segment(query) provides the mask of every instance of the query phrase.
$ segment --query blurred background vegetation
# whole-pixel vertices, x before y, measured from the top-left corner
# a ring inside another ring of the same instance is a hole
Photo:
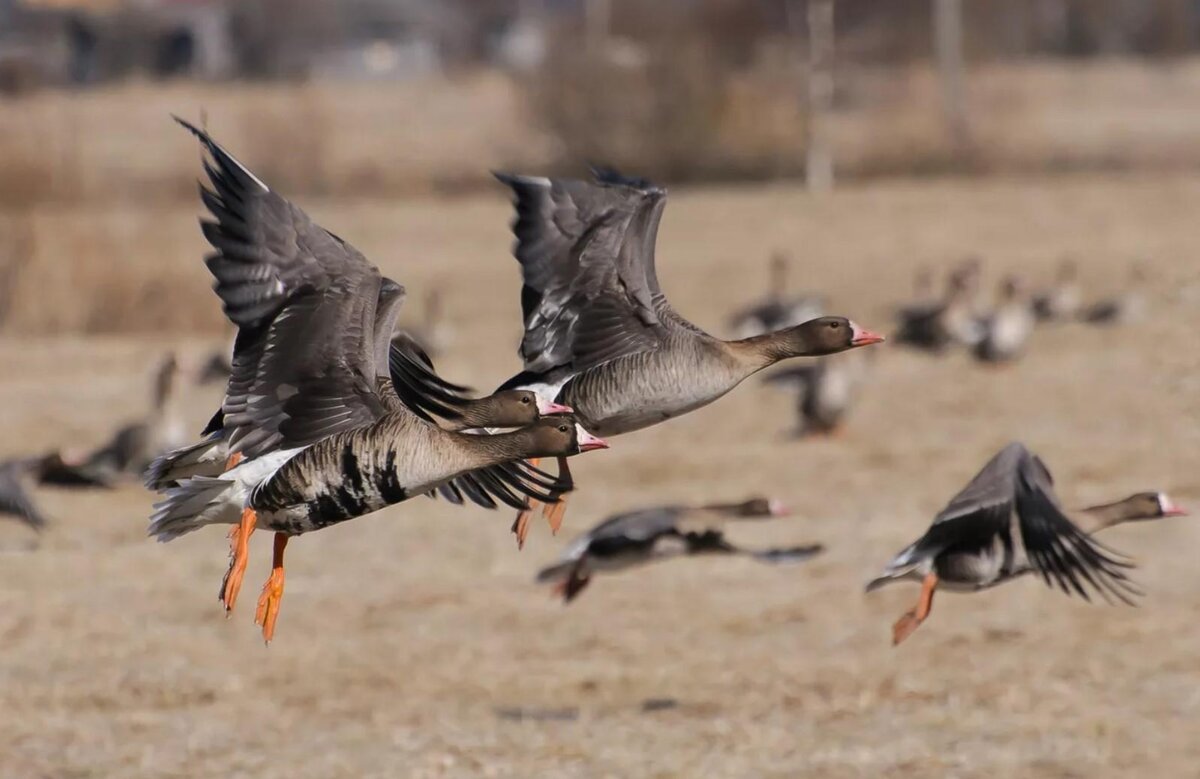
[[[113,276],[140,273],[131,255],[160,257],[192,246],[146,229],[163,223],[162,208],[193,206],[198,165],[195,143],[168,122],[171,112],[206,122],[218,138],[290,196],[392,198],[467,192],[491,186],[491,168],[577,173],[585,162],[604,162],[668,183],[801,179],[816,149],[827,157],[839,183],[903,176],[1049,174],[1088,171],[1172,170],[1200,168],[1200,2],[1192,0],[346,0],[0,0],[0,326],[33,331],[131,329],[197,325],[163,295],[172,280],[159,274],[164,289],[123,288]],[[78,308],[14,312],[21,284],[34,288],[67,274],[94,274],[112,293]],[[816,56],[814,20],[821,6],[832,10],[832,56]],[[65,255],[81,259],[72,269],[41,267]]]

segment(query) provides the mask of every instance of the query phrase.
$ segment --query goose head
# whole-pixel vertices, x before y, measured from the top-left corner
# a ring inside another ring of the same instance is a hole
[[[472,416],[484,420],[476,423],[480,426],[493,427],[520,427],[531,424],[546,416],[569,413],[573,410],[570,407],[552,402],[531,390],[505,390],[480,399],[472,404]]]
[[[1165,492],[1147,491],[1136,493],[1115,503],[1092,507],[1084,511],[1095,517],[1100,527],[1108,527],[1128,522],[1154,520],[1168,517],[1185,516],[1188,512],[1176,504]]]
[[[858,347],[883,342],[885,338],[862,327],[844,317],[829,316],[817,318],[772,334],[777,341],[781,354],[785,357],[829,355]]]
[[[1134,494],[1118,503],[1126,521],[1140,521],[1187,515],[1186,511],[1177,504],[1164,492],[1151,492],[1147,491]]]
[[[573,455],[595,450],[608,448],[608,442],[588,432],[569,414],[546,417],[522,429],[530,451],[526,452],[526,457],[557,457]]]

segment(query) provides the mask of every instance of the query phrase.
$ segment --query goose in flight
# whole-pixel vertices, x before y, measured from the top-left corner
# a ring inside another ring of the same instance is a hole
[[[795,326],[731,342],[709,335],[676,312],[660,287],[655,268],[655,246],[667,192],[642,179],[625,177],[611,170],[595,170],[593,181],[496,174],[513,192],[516,214],[512,227],[516,240],[513,252],[521,267],[524,334],[519,351],[525,368],[500,388],[530,388],[574,409],[585,429],[607,437],[642,429],[709,404],[758,371],[790,357],[825,355],[880,342],[883,338],[840,316],[824,316]],[[527,533],[529,513],[524,511],[513,525],[520,544]],[[546,513],[552,529],[558,530],[565,504],[561,502]]]

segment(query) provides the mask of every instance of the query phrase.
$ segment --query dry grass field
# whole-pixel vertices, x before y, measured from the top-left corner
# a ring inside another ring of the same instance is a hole
[[[762,290],[769,251],[785,247],[798,255],[804,287],[827,291],[836,311],[885,329],[918,264],[947,265],[970,252],[984,256],[990,279],[1014,269],[1041,283],[1067,251],[1079,257],[1090,295],[1117,290],[1135,259],[1146,263],[1152,307],[1141,325],[1108,331],[1069,325],[1037,332],[1029,358],[1009,369],[984,370],[960,354],[936,360],[886,345],[877,348],[873,379],[842,438],[808,442],[789,441],[790,399],[752,381],[718,404],[576,460],[577,491],[561,538],[538,525],[520,554],[507,531],[511,516],[420,500],[294,541],[278,638],[265,649],[251,619],[257,579],[268,571],[268,544],[256,537],[246,591],[231,620],[223,619],[215,596],[226,559],[223,532],[213,527],[162,547],[143,537],[151,497],[133,486],[108,494],[39,493],[54,522],[33,551],[22,528],[0,522],[0,775],[15,777],[881,777],[1096,777],[1193,775],[1200,760],[1199,521],[1196,517],[1113,531],[1108,542],[1138,558],[1146,596],[1139,609],[1085,604],[1026,579],[980,595],[939,595],[932,619],[900,649],[889,647],[890,625],[917,595],[906,585],[863,596],[862,587],[999,445],[1018,437],[1045,456],[1071,506],[1158,487],[1200,510],[1200,348],[1200,271],[1195,260],[1198,178],[1131,176],[881,184],[814,199],[785,186],[690,190],[673,193],[661,231],[659,262],[664,285],[681,311],[717,331],[730,309]],[[362,249],[414,294],[441,283],[460,340],[440,366],[449,377],[489,389],[516,369],[518,268],[507,254],[509,206],[500,190],[466,199],[391,202],[302,199],[311,214]],[[114,424],[139,413],[156,356],[170,347],[196,358],[221,342],[212,329],[206,337],[0,337],[0,456],[100,439]],[[574,533],[617,509],[660,502],[736,499],[756,492],[785,499],[795,518],[734,529],[746,544],[824,542],[828,552],[805,566],[765,567],[746,560],[689,560],[599,580],[569,609],[532,584],[532,575]],[[46,240],[86,234],[79,224],[118,224],[129,231],[104,263],[135,263],[156,293],[95,308],[99,330],[126,305],[153,305],[165,293],[208,312],[183,328],[207,327],[217,320],[191,203],[136,216],[119,206],[50,212]],[[21,280],[22,322],[67,318],[47,284],[101,285],[106,265],[45,263]],[[217,398],[197,388],[189,408],[198,427]],[[651,698],[675,704],[646,711]]]

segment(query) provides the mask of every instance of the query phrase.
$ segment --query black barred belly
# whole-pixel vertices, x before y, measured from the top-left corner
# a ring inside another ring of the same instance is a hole
[[[314,469],[306,466],[314,463],[288,463],[268,482],[255,491],[251,504],[256,511],[269,515],[268,525],[273,529],[295,535],[315,530],[364,515],[405,500],[411,496],[396,477],[394,452],[389,452],[381,468],[371,467],[373,463],[360,461],[350,444],[341,447],[335,468]]]

